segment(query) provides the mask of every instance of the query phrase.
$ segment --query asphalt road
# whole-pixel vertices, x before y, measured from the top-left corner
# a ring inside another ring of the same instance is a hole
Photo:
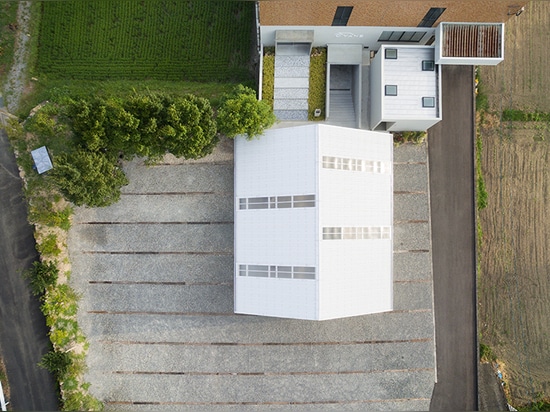
[[[442,91],[443,121],[429,130],[429,151],[434,289],[438,383],[434,387],[430,410],[477,410],[478,402],[477,379],[478,367],[476,329],[475,223],[474,186],[474,136],[475,132],[473,92],[474,72],[473,66],[442,66]]]
[[[37,299],[33,296],[21,275],[37,258],[32,228],[26,221],[26,205],[22,196],[22,185],[13,154],[3,128],[0,132],[0,285],[0,350],[6,366],[11,390],[10,406],[12,410],[58,410],[58,403],[55,381],[49,372],[37,366],[41,358],[49,349],[48,330]]]

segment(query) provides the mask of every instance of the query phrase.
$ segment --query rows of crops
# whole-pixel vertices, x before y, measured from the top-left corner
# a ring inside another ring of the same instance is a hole
[[[203,81],[217,81],[240,80],[247,79],[254,3],[249,1],[177,0],[96,0],[90,1],[72,0],[60,2],[43,2],[38,55],[38,71],[47,74],[51,77],[83,79],[148,79]]]

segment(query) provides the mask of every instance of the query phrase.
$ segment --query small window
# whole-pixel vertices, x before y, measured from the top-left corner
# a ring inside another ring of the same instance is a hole
[[[397,59],[398,53],[397,49],[385,49],[385,59]]]
[[[239,201],[239,209],[242,210],[247,208],[247,205],[246,198],[240,198]]]
[[[332,23],[332,26],[346,26],[349,20],[351,13],[353,9],[353,6],[338,6]]]
[[[436,8],[432,7],[427,13],[422,20],[418,26],[419,27],[432,27],[440,16],[441,16],[446,9],[447,8]]]
[[[388,96],[397,96],[397,85],[386,85],[385,88],[385,95]]]
[[[291,208],[292,206],[292,197],[290,196],[278,196],[277,199],[277,207],[280,208]]]
[[[268,198],[266,197],[258,197],[254,198],[249,198],[248,201],[248,209],[267,209],[268,207]]]
[[[435,98],[433,97],[423,97],[422,100],[422,107],[429,108],[434,108],[435,106]]]
[[[435,65],[433,60],[423,60],[422,63],[422,71],[434,71],[435,69]]]

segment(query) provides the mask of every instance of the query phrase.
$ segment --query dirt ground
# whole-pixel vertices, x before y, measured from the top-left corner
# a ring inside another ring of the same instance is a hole
[[[550,53],[547,46],[550,41],[550,1],[532,1],[521,16],[513,18],[506,24],[505,61],[496,67],[484,67],[480,69],[482,83],[489,98],[489,108],[495,115],[486,115],[481,130],[484,145],[482,166],[489,198],[488,207],[479,214],[483,232],[483,244],[479,251],[481,258],[481,271],[478,287],[480,341],[492,347],[497,357],[506,364],[506,386],[511,396],[510,403],[518,405],[541,397],[550,398],[550,229],[550,124],[543,122],[500,122],[499,116],[503,109],[550,112]]]

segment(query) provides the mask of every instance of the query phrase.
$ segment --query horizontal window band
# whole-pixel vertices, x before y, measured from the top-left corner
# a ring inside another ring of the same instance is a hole
[[[293,279],[301,279],[312,280],[316,279],[316,268],[307,266],[289,266],[267,265],[254,265],[238,264],[238,273],[239,277],[255,277]]]

